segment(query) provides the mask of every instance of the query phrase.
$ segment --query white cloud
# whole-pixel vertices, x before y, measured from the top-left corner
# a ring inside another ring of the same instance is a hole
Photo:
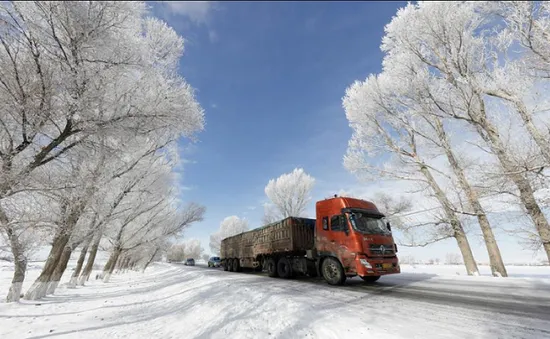
[[[256,206],[247,206],[246,208],[249,210],[254,210],[258,207]]]
[[[216,103],[212,103],[211,106],[211,107],[215,109],[216,108],[218,107]]]
[[[188,17],[188,19],[197,24],[206,24],[208,21],[213,9],[214,9],[213,2],[209,1],[167,1],[162,4],[168,8],[172,14]]]

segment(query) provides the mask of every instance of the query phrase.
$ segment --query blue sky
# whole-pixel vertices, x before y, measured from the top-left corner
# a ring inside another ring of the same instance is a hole
[[[185,52],[180,65],[181,73],[197,91],[197,98],[206,111],[206,129],[199,136],[199,142],[191,146],[182,142],[182,154],[185,162],[180,184],[184,191],[183,200],[199,202],[207,207],[205,220],[186,231],[186,238],[198,238],[208,254],[209,235],[218,229],[220,222],[227,216],[234,215],[247,218],[252,229],[261,225],[265,186],[270,179],[300,167],[317,179],[310,210],[313,214],[313,203],[343,189],[348,190],[363,185],[344,169],[342,161],[351,132],[340,101],[348,85],[381,70],[382,54],[379,47],[385,26],[405,2],[264,2],[172,3],[150,3],[153,14],[163,19],[186,39]],[[456,245],[448,241],[434,247],[443,259],[446,252],[457,252]],[[428,255],[425,249],[414,249],[413,254]],[[517,250],[513,241],[508,245]]]

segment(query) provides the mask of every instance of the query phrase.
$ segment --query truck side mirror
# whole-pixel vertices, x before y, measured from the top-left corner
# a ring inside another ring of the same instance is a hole
[[[392,231],[391,228],[390,224],[391,223],[387,222],[386,225],[389,231],[391,232]]]

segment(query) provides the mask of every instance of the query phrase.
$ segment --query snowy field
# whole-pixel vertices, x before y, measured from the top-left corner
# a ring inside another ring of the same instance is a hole
[[[401,265],[402,273],[432,274],[440,276],[452,276],[456,275],[463,276],[467,276],[466,270],[464,265],[423,265]],[[550,266],[506,266],[507,271],[510,278],[546,279],[547,282],[550,282]],[[478,268],[481,276],[491,277],[491,270],[489,266],[480,266]]]
[[[508,267],[510,274],[519,276],[509,279],[463,276],[458,266],[428,266],[404,267],[405,274],[384,277],[375,285],[366,285],[359,279],[350,279],[344,287],[333,287],[314,279],[299,279],[288,281],[269,278],[261,274],[223,272],[219,269],[207,269],[201,261],[194,267],[163,263],[154,264],[145,273],[131,272],[114,275],[111,282],[106,284],[91,278],[87,286],[69,290],[62,283],[69,281],[69,268],[56,294],[36,302],[24,301],[18,304],[0,303],[0,338],[248,338],[369,338],[373,337],[400,338],[549,338],[550,331],[550,283],[548,267]],[[0,272],[0,288],[6,294],[12,272],[5,264]],[[25,290],[38,274],[41,265],[35,264],[30,271]]]

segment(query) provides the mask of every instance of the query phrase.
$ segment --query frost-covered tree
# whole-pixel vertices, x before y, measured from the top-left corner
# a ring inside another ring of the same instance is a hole
[[[498,34],[498,41],[501,47],[508,48],[512,47],[512,43],[516,45],[515,52],[517,53],[519,49],[516,47],[521,47],[523,66],[529,71],[528,75],[543,79],[548,79],[550,75],[550,37],[548,34],[550,27],[550,6],[548,2],[522,1],[497,1],[493,2],[484,2],[478,4],[478,10],[489,19],[501,22],[504,21],[505,25],[494,25],[493,27]]]
[[[456,212],[456,208],[435,176],[436,173],[447,179],[448,175],[428,162],[430,158],[429,149],[417,130],[411,128],[410,113],[395,97],[391,85],[394,79],[383,73],[377,76],[371,75],[363,82],[356,82],[346,90],[346,94],[343,100],[343,105],[353,133],[344,162],[345,166],[352,172],[367,180],[374,180],[382,178],[401,181],[410,181],[422,184],[433,196],[442,208],[444,216],[431,224],[433,234],[426,244],[449,238],[455,238],[463,256],[468,274],[479,274],[463,225]],[[390,155],[385,162],[381,162],[378,156],[384,153]]]
[[[213,254],[219,255],[220,251],[221,241],[226,238],[235,235],[236,235],[249,230],[248,222],[246,219],[242,219],[236,216],[230,216],[223,219],[218,230],[214,233],[210,235],[210,248]]]
[[[167,254],[167,259],[171,261],[180,262],[184,261],[186,257],[186,252],[185,243],[177,243],[179,244],[174,244],[168,249]]]
[[[176,71],[183,52],[183,39],[164,23],[155,18],[147,18],[145,2],[5,2],[0,5],[0,20],[2,24],[0,36],[0,165],[2,172],[0,179],[0,228],[8,240],[14,256],[17,272],[25,272],[19,233],[5,208],[6,200],[18,193],[32,189],[33,179],[41,169],[60,163],[73,154],[79,145],[93,141],[98,135],[107,136],[122,143],[127,142],[132,135],[155,141],[159,145],[164,145],[182,136],[191,137],[202,128],[204,118],[202,109],[194,98],[193,90]],[[13,286],[20,285],[24,276],[18,273]],[[18,293],[10,293],[9,299],[13,300]]]
[[[14,195],[1,201],[2,209],[0,216],[2,220],[0,232],[0,260],[5,260],[14,263],[14,273],[11,285],[8,294],[7,301],[18,301],[20,297],[22,285],[24,280],[28,261],[34,252],[37,246],[45,244],[55,225],[55,206],[52,199],[44,195],[32,194],[29,192],[22,192]]]
[[[421,2],[404,7],[386,28],[386,34],[383,40],[382,48],[386,55],[384,59],[384,71],[393,73],[395,79],[401,79],[402,73],[413,73],[422,80],[414,83],[426,90],[426,101],[438,107],[436,117],[463,122],[475,131],[496,157],[505,175],[515,186],[520,202],[536,227],[546,254],[550,259],[550,226],[535,196],[535,190],[526,172],[530,170],[517,166],[514,157],[507,148],[501,134],[500,122],[510,119],[506,114],[511,111],[521,116],[527,132],[538,144],[541,154],[545,154],[549,142],[534,125],[530,127],[529,122],[536,110],[536,106],[529,107],[525,95],[536,92],[534,84],[523,77],[515,78],[521,73],[516,66],[522,60],[512,59],[505,55],[494,32],[498,21],[492,21],[481,11],[476,3],[464,2]],[[511,52],[514,44],[507,43]]]
[[[447,253],[445,259],[445,264],[450,265],[458,265],[462,264],[460,255],[456,253]]]
[[[472,185],[465,172],[465,166],[460,158],[460,154],[455,150],[456,144],[452,144],[450,126],[456,128],[449,119],[445,120],[441,117],[442,113],[439,106],[430,101],[434,95],[431,88],[425,86],[425,79],[428,75],[417,70],[412,66],[408,68],[400,64],[395,64],[387,63],[382,77],[377,80],[377,101],[389,103],[383,107],[401,127],[410,131],[421,141],[432,150],[435,156],[442,156],[446,158],[446,165],[450,173],[446,179],[453,182],[448,188],[456,187],[455,192],[446,192],[447,195],[455,195],[453,209],[458,213],[474,216],[478,219],[490,258],[493,275],[508,276],[498,246],[486,213],[481,204],[479,193]]]
[[[200,240],[196,239],[190,239],[184,242],[185,246],[185,257],[188,258],[192,258],[196,260],[200,259],[201,256],[204,250],[201,246]]]
[[[412,206],[412,200],[404,196],[396,198],[384,192],[378,192],[374,194],[372,201],[376,204],[376,205],[381,212],[390,220],[392,224],[401,227],[402,225],[402,221],[399,215],[403,213],[411,210]]]
[[[266,205],[264,221],[271,222],[275,220],[283,219],[290,216],[298,217],[302,216],[311,198],[310,194],[316,180],[300,168],[295,168],[292,172],[283,174],[277,178],[271,179],[265,187],[265,193],[271,203]]]
[[[183,206],[178,206],[175,202],[175,197],[170,197],[170,192],[162,192],[161,194],[157,196],[150,194],[142,194],[137,198],[141,201],[121,218],[115,221],[116,225],[110,231],[109,238],[113,245],[111,251],[111,255],[103,270],[104,281],[108,282],[112,274],[121,255],[151,242],[156,242],[163,239],[180,236],[185,228],[189,227],[194,223],[202,220],[205,211],[204,207],[193,203]],[[147,190],[152,191],[154,187],[148,186]]]

